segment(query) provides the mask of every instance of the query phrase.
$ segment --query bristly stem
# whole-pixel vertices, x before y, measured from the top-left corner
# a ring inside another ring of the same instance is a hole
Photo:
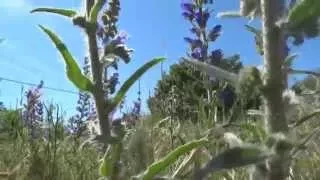
[[[86,25],[86,30],[89,46],[89,51],[91,63],[91,67],[93,82],[95,87],[94,90],[93,94],[96,106],[97,113],[97,117],[99,121],[100,125],[101,132],[104,139],[108,139],[110,136],[110,125],[108,117],[109,112],[107,111],[106,110],[107,103],[105,99],[105,94],[103,88],[102,72],[103,68],[102,64],[100,63],[99,56],[97,41],[97,22],[90,22],[90,23],[87,27]],[[94,4],[94,0],[87,0],[87,5],[86,10],[87,14],[86,17],[88,23],[89,23],[89,19],[91,8],[92,8]]]
[[[266,73],[264,77],[264,93],[263,91],[264,99],[266,117],[265,115],[266,126],[270,134],[275,133],[283,133],[287,134],[288,130],[288,125],[285,114],[284,107],[284,102],[282,96],[285,86],[284,81],[288,81],[284,78],[285,76],[282,68],[284,60],[286,57],[287,52],[286,39],[283,30],[276,26],[276,22],[282,17],[285,11],[285,0],[261,0],[262,20],[263,41],[264,55],[264,66],[266,70]],[[288,171],[289,163],[283,156],[275,159],[271,159],[268,163],[268,172],[263,179],[270,180],[285,180],[288,176]]]

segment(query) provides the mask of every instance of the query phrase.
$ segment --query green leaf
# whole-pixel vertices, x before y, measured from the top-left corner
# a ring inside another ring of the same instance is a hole
[[[262,33],[262,31],[254,27],[249,25],[245,25],[246,29],[251,32],[255,34],[256,35],[261,35]]]
[[[112,159],[110,155],[110,150],[111,150],[110,146],[109,146],[105,153],[100,165],[99,170],[99,175],[103,177],[107,177],[111,175],[112,173]]]
[[[254,27],[249,25],[245,25],[246,29],[250,32],[254,33],[255,35],[255,37],[256,49],[259,54],[262,55],[264,54],[263,49],[263,44],[262,31]]]
[[[60,53],[62,55],[66,65],[67,76],[72,83],[78,88],[81,90],[86,91],[92,92],[93,90],[93,85],[91,81],[85,76],[82,73],[76,61],[72,56],[68,50],[66,46],[59,38],[55,33],[48,29],[40,25],[39,25],[42,30],[48,35]]]
[[[312,113],[305,116],[300,119],[290,127],[297,127],[301,125],[305,122],[318,115],[320,115],[320,110],[317,110],[313,112]]]
[[[238,75],[234,73],[230,72],[218,67],[213,65],[209,65],[208,63],[200,62],[196,60],[193,59],[181,58],[185,61],[190,64],[194,65],[196,68],[205,73],[207,73],[208,76],[217,78],[217,79],[221,80],[225,80],[231,83],[232,83],[236,84],[238,81]]]
[[[285,58],[284,63],[286,66],[287,67],[292,67],[293,63],[293,62],[298,56],[298,54],[291,54],[289,55]]]
[[[217,17],[220,18],[237,18],[242,17],[241,13],[238,11],[228,11],[226,12],[221,12],[217,14]]]
[[[112,103],[110,106],[109,112],[110,111],[111,111],[117,106],[118,106],[125,96],[125,95],[130,88],[144,73],[157,64],[165,60],[165,58],[159,57],[161,58],[156,58],[145,64],[141,67],[130,77],[129,77],[121,87],[114,98],[113,99]]]
[[[292,155],[290,156],[294,156],[293,157],[297,155],[300,150],[304,149],[304,148],[309,141],[310,143],[310,141],[314,136],[320,132],[320,128],[317,128],[315,129],[309,134],[303,139],[305,140],[303,140],[297,144],[295,148],[292,149],[290,154]]]
[[[90,12],[90,16],[89,18],[91,23],[96,23],[97,21],[98,14],[100,10],[101,10],[103,6],[106,1],[107,0],[100,0],[96,1],[96,2]]]
[[[231,169],[241,167],[258,163],[264,160],[274,154],[268,151],[267,151],[255,146],[247,145],[248,146],[236,147],[232,148],[225,151],[207,163],[206,166],[201,169],[197,172],[195,177],[200,180],[204,178],[210,173],[221,170],[226,169]]]
[[[195,140],[188,143],[180,146],[176,148],[176,149],[172,151],[166,156],[159,160],[160,161],[155,162],[148,167],[144,172],[139,175],[134,178],[137,178],[143,180],[150,180],[157,174],[168,167],[173,163],[181,156],[184,154],[189,152],[194,149],[202,146],[210,142],[208,140],[207,138],[203,138],[199,140]]]
[[[320,16],[320,1],[318,0],[302,0],[301,2],[296,4],[289,12],[288,21],[289,19],[290,24],[294,26],[302,23],[308,19]]]
[[[40,12],[45,12],[52,13],[68,17],[73,17],[77,15],[77,12],[73,10],[67,9],[51,8],[35,8],[37,9],[33,9],[31,12],[31,13]]]

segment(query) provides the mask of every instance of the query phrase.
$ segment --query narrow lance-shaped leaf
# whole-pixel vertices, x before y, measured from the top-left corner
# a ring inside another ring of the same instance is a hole
[[[228,11],[226,12],[221,12],[217,14],[217,17],[220,18],[237,18],[242,17],[241,13],[238,11]]]
[[[196,173],[195,178],[197,180],[201,180],[207,176],[210,173],[221,170],[226,169],[231,169],[249,165],[258,163],[264,160],[269,157],[272,153],[268,151],[262,149],[258,147],[252,146],[246,145],[248,146],[236,147],[232,148],[225,151],[210,161],[201,169]]]
[[[40,25],[39,25],[42,30],[47,34],[55,45],[61,55],[62,55],[66,65],[67,76],[72,83],[78,88],[81,90],[86,91],[92,92],[93,88],[93,84],[92,83],[87,77],[83,75],[78,65],[75,60],[70,53],[65,45],[54,32]]]
[[[90,18],[89,16],[90,22],[94,23],[97,22],[97,19],[99,11],[101,10],[106,1],[107,0],[100,0],[96,1],[96,2],[92,8],[90,12]]]
[[[192,141],[186,144],[180,146],[174,150],[169,153],[168,155],[156,162],[155,162],[148,167],[144,172],[139,175],[134,178],[137,178],[143,180],[150,180],[157,174],[168,167],[172,164],[182,155],[191,151],[196,148],[198,148],[205,145],[209,142],[207,138],[202,138],[204,139],[196,140]]]
[[[314,130],[303,139],[305,140],[303,140],[299,143],[296,145],[296,147],[291,150],[291,156],[293,156],[293,157],[297,155],[300,150],[304,149],[304,148],[309,141],[310,143],[310,141],[312,138],[313,137],[320,132],[320,128],[317,128]]]
[[[257,52],[261,55],[263,55],[264,51],[263,53],[263,44],[262,35],[262,31],[254,27],[249,25],[245,25],[246,29],[250,32],[251,32],[255,34],[255,39]]]
[[[291,67],[293,65],[293,61],[298,57],[298,54],[291,54],[289,55],[285,58],[284,63],[286,67]]]
[[[305,122],[320,114],[320,110],[317,110],[313,112],[312,113],[305,116],[300,119],[295,123],[294,123],[292,127],[297,127],[304,123]]]
[[[68,17],[73,17],[77,15],[77,12],[73,10],[67,9],[51,8],[38,8],[34,9],[30,12],[32,13],[39,12],[43,12],[52,13]]]
[[[125,82],[121,87],[114,98],[112,104],[108,107],[110,108],[109,111],[111,111],[117,106],[118,106],[125,96],[125,95],[132,85],[148,70],[152,67],[161,62],[165,60],[165,58],[156,58],[148,62],[141,67],[128,79]]]
[[[185,58],[182,58],[182,59],[191,64],[195,65],[199,70],[208,74],[208,76],[217,78],[217,79],[221,80],[225,80],[235,84],[238,82],[238,75],[234,73],[230,72],[227,71],[216,66],[194,60],[190,60]]]

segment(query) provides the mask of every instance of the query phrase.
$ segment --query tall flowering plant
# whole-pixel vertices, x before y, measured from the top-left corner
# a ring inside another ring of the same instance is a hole
[[[22,113],[22,118],[27,128],[30,130],[32,139],[36,138],[36,130],[38,126],[39,128],[43,119],[43,104],[41,101],[41,91],[43,87],[44,82],[42,80],[39,85],[34,88],[29,89],[25,94],[26,99],[26,103],[24,105],[24,109]]]
[[[191,25],[190,31],[194,37],[185,37],[184,40],[188,43],[190,47],[190,51],[188,52],[188,56],[198,60],[204,62],[212,63],[212,61],[222,61],[223,55],[221,49],[209,50],[209,43],[216,41],[220,35],[222,27],[221,25],[216,25],[212,28],[208,28],[208,21],[213,11],[213,10],[209,9],[209,5],[213,3],[213,1],[197,0],[191,0],[189,1],[183,1],[181,4],[183,11],[182,15]]]
[[[193,37],[184,37],[184,40],[189,44],[189,50],[186,55],[198,61],[207,63],[212,65],[216,65],[221,67],[227,70],[236,71],[241,68],[241,63],[236,61],[239,59],[233,59],[234,62],[226,60],[221,49],[210,49],[210,44],[216,41],[221,34],[222,27],[223,26],[219,24],[209,28],[208,20],[212,16],[213,10],[210,8],[214,1],[200,0],[191,0],[187,1],[183,0],[181,4],[182,11],[183,9],[182,15],[191,25],[190,31]],[[206,98],[206,102],[210,108],[213,103],[216,107],[215,99],[222,103],[223,109],[229,110],[233,105],[236,99],[236,95],[233,88],[229,85],[222,86],[220,90],[220,83],[213,77],[208,77],[203,74],[202,77],[205,83],[207,91]],[[218,92],[216,95],[211,93],[212,90],[217,90]]]
[[[119,169],[118,165],[121,160],[120,152],[122,151],[121,146],[124,133],[122,126],[118,124],[112,125],[110,118],[115,110],[119,105],[132,85],[147,71],[154,66],[164,60],[164,58],[155,58],[143,65],[131,76],[127,79],[117,91],[115,87],[118,83],[118,73],[113,73],[109,78],[109,72],[110,67],[118,68],[117,63],[120,59],[129,64],[131,51],[125,44],[127,37],[126,33],[118,32],[117,26],[117,22],[119,18],[120,4],[120,0],[84,0],[85,8],[85,13],[81,13],[70,9],[48,8],[38,8],[31,11],[32,13],[39,12],[43,12],[52,13],[66,17],[70,19],[74,25],[82,29],[86,33],[91,71],[92,76],[88,77],[82,72],[78,65],[76,60],[69,51],[67,47],[57,35],[52,31],[44,26],[40,25],[40,29],[47,35],[54,44],[66,63],[66,74],[68,78],[76,87],[82,91],[90,93],[93,97],[98,121],[101,132],[95,139],[99,140],[106,146],[110,145],[113,147],[110,153],[108,150],[105,157],[103,157],[100,169],[101,175],[105,177],[111,177],[111,179],[120,179],[119,174]],[[111,152],[112,159],[108,158]]]

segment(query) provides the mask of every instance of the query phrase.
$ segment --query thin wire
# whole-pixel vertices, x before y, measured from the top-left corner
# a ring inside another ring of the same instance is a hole
[[[26,82],[17,80],[15,80],[3,77],[0,77],[0,81],[2,80],[4,81],[13,82],[13,83],[26,85],[33,86],[38,86],[38,84]],[[76,94],[78,95],[79,93],[74,91],[68,90],[57,88],[45,86],[42,87],[45,89],[47,89],[55,91],[67,93],[72,94]]]

